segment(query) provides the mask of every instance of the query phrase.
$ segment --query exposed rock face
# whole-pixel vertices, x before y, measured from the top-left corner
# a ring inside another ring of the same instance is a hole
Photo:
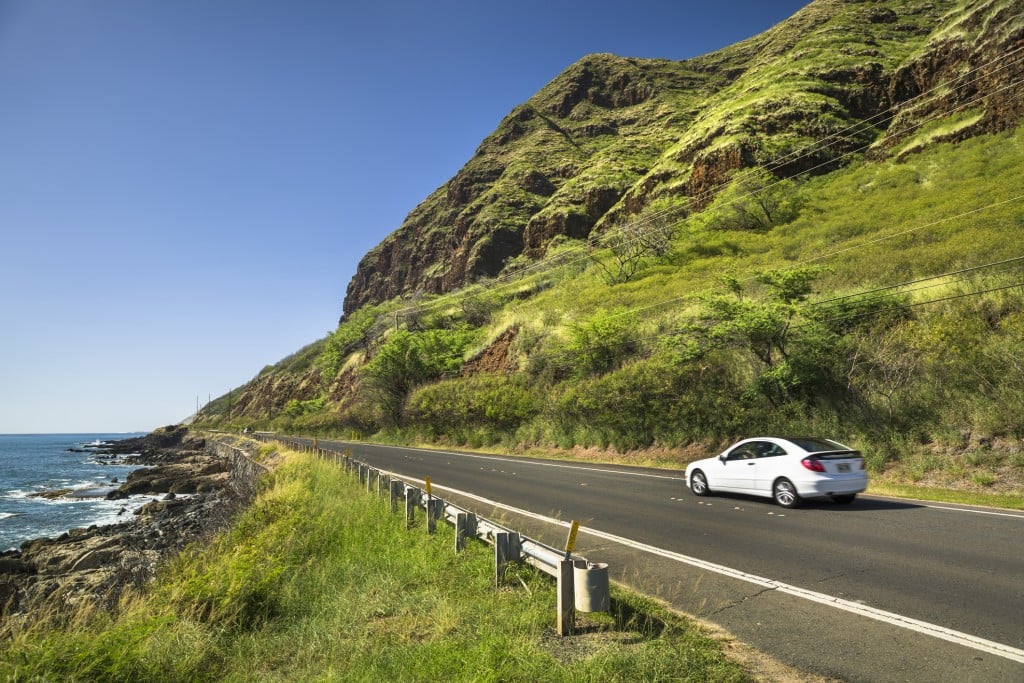
[[[486,348],[473,358],[467,361],[462,367],[460,372],[464,376],[469,376],[481,373],[507,373],[512,370],[511,347],[517,336],[519,331],[517,327],[511,327],[505,331]]]
[[[61,619],[82,603],[113,606],[125,588],[148,582],[161,559],[180,551],[189,543],[224,528],[255,491],[252,481],[263,471],[262,467],[221,446],[209,445],[180,427],[168,427],[145,437],[116,442],[110,450],[116,453],[142,452],[134,461],[154,466],[133,472],[112,498],[141,493],[158,496],[138,510],[134,519],[114,525],[72,530],[58,537],[27,541],[19,550],[0,553],[0,624],[7,633],[40,619]],[[175,494],[174,490],[196,492],[186,498]]]
[[[1021,77],[1021,62],[1002,58],[1023,45],[1020,4],[982,0],[816,0],[788,20],[758,36],[714,53],[682,62],[597,55],[584,57],[507,116],[454,177],[423,201],[396,230],[363,258],[345,293],[344,312],[400,295],[447,292],[501,271],[508,259],[523,254],[540,258],[555,237],[585,238],[637,215],[659,197],[678,198],[691,208],[703,208],[734,170],[760,164],[780,176],[833,171],[858,151],[881,156],[910,153],[931,141],[955,139],[1015,127],[1024,113],[1024,103],[1010,84]],[[948,116],[960,117],[930,135],[926,125]]]

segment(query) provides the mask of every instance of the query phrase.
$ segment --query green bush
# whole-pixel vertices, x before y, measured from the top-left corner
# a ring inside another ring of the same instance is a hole
[[[600,310],[582,322],[574,324],[569,328],[569,340],[564,346],[558,360],[576,377],[584,377],[609,371],[621,363],[638,349],[638,344],[635,338],[636,326],[636,316],[621,308],[610,311]]]
[[[380,308],[376,306],[366,306],[353,312],[343,320],[335,331],[328,336],[316,361],[317,365],[321,368],[323,378],[328,382],[334,379],[348,355],[367,341],[367,336],[380,317]]]
[[[407,414],[410,421],[439,433],[471,430],[480,427],[501,432],[512,432],[539,412],[537,397],[529,388],[523,377],[487,374],[481,374],[468,378],[445,380],[418,388],[411,393],[407,402]]]
[[[573,445],[604,447],[610,445],[620,452],[647,447],[657,442],[666,445],[678,445],[701,440],[711,435],[735,433],[739,426],[734,420],[744,412],[735,399],[739,392],[735,379],[727,367],[718,366],[716,362],[726,360],[722,356],[686,363],[678,363],[665,353],[652,358],[636,361],[601,377],[565,384],[549,409],[548,418],[563,434],[572,436]]]
[[[400,424],[402,407],[406,397],[413,388],[446,374],[457,372],[463,361],[463,354],[477,337],[477,331],[467,327],[458,327],[454,329],[434,329],[418,332],[399,330],[388,336],[371,361],[363,369],[369,390],[374,391],[383,415],[393,424]]]

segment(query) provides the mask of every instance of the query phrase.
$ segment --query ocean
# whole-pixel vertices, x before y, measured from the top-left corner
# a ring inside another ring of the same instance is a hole
[[[105,489],[116,485],[112,480],[124,481],[128,473],[139,468],[100,458],[95,449],[104,442],[134,437],[143,434],[32,434],[28,435],[0,435],[0,551],[17,548],[24,541],[37,538],[57,536],[71,529],[96,524],[110,524],[131,519],[131,513],[147,501],[152,500],[152,496],[135,496],[127,500],[106,500],[100,496],[42,498],[32,494],[65,489]]]

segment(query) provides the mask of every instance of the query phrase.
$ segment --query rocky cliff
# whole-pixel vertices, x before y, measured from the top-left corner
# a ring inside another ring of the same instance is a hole
[[[640,216],[659,202],[674,202],[690,210],[702,208],[735,169],[758,165],[780,176],[826,173],[842,165],[855,153],[883,156],[907,154],[933,140],[955,140],[1016,125],[1024,107],[1015,89],[1006,87],[1024,73],[1018,52],[1024,42],[1024,6],[1017,0],[816,0],[789,19],[758,36],[714,53],[681,62],[593,55],[580,60],[503,119],[462,169],[414,209],[396,230],[363,258],[346,291],[343,316],[362,306],[417,292],[442,293],[501,272],[511,258],[539,259],[557,238],[583,239]]]

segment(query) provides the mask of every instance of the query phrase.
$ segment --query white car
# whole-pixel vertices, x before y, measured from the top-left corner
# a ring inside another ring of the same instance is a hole
[[[868,480],[864,459],[859,452],[835,441],[821,438],[792,438],[758,437],[739,441],[716,457],[698,460],[689,464],[684,472],[687,485],[696,496],[704,496],[714,492],[728,492],[771,497],[781,506],[789,508],[797,506],[803,498],[828,497],[838,503],[850,503],[867,488]]]

